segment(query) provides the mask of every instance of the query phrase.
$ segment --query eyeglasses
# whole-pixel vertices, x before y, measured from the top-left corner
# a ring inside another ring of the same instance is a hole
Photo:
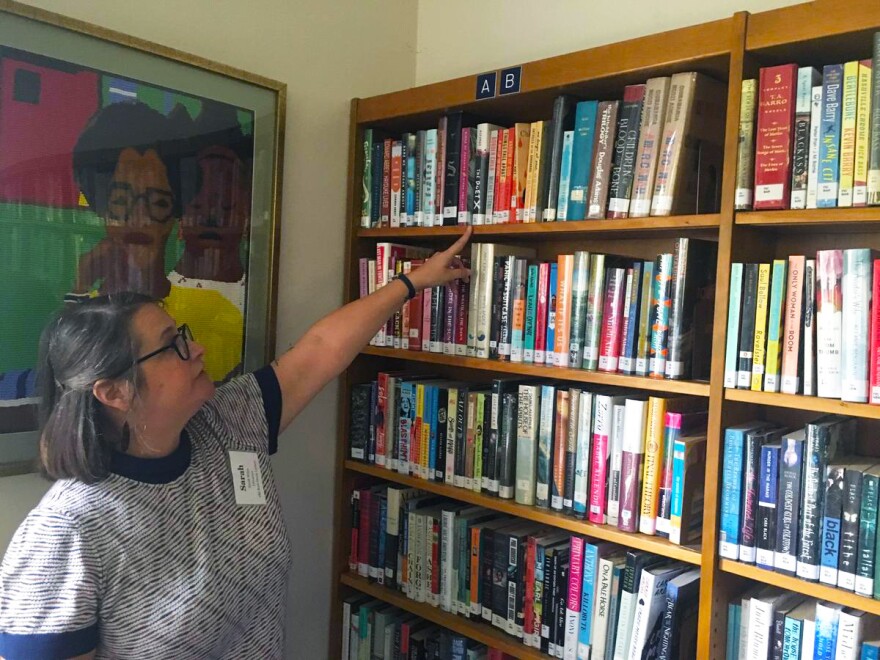
[[[174,349],[180,359],[185,361],[190,358],[190,353],[189,342],[194,340],[192,332],[186,323],[178,327],[176,334],[170,343],[151,352],[137,359],[132,366],[139,364],[168,350]]]
[[[143,193],[135,195],[131,189],[121,184],[113,184],[107,206],[107,212],[111,219],[122,222],[128,222],[138,202],[143,199],[148,216],[153,222],[166,223],[171,217],[173,212],[173,194],[165,190],[149,188]]]

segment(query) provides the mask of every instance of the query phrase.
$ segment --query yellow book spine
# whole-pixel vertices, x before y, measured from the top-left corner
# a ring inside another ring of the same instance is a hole
[[[763,377],[765,368],[768,304],[771,264],[760,264],[758,280],[756,304],[756,315],[753,350],[753,361],[751,381],[751,391],[762,391]]]
[[[870,122],[872,107],[871,87],[872,69],[872,60],[864,60],[859,62],[858,77],[858,96],[856,114],[856,129],[853,194],[853,206],[865,206],[867,202],[867,178],[870,148]]]
[[[667,406],[667,399],[660,397],[649,397],[648,404],[647,427],[645,437],[645,448],[643,472],[643,486],[640,511],[639,530],[642,534],[656,535],[656,518],[658,509],[660,472],[663,461],[664,429],[664,423]]]
[[[430,449],[431,421],[425,414],[428,407],[424,401],[426,394],[423,389],[422,417],[421,430],[421,451],[420,458],[421,476],[426,479],[430,478],[429,472],[430,460]]]
[[[528,149],[530,141],[530,135],[531,125],[527,123],[516,123],[516,138],[514,147],[513,170],[511,208],[515,209],[515,222],[524,222],[525,187],[527,183]]]
[[[421,476],[421,464],[423,442],[422,437],[424,406],[424,385],[417,383],[416,390],[416,407],[415,426],[412,432],[413,445],[411,463],[411,473],[417,476]]]
[[[841,134],[840,163],[838,202],[838,207],[849,207],[853,205],[854,162],[855,155],[857,102],[858,96],[858,79],[859,61],[851,61],[844,64],[844,75]]]
[[[534,219],[534,206],[536,202],[536,189],[535,185],[536,179],[537,162],[539,150],[539,145],[541,137],[541,121],[531,123],[529,141],[525,207],[524,210],[524,222],[532,222]]]

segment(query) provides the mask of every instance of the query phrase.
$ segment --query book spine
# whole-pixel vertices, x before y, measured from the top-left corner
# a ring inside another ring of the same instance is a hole
[[[635,374],[644,377],[648,372],[648,359],[652,327],[651,322],[652,310],[651,301],[654,288],[655,270],[655,265],[653,261],[644,261],[643,268],[641,294],[641,299],[639,303],[639,325],[637,350],[635,364]]]
[[[445,165],[443,199],[443,225],[453,225],[457,223],[459,208],[463,134],[461,113],[451,113],[446,117],[445,146]]]
[[[549,266],[549,272],[547,304],[547,322],[545,359],[544,363],[550,366],[554,365],[554,355],[556,336],[557,310],[558,268],[558,263],[551,263]]]
[[[572,536],[570,544],[570,568],[568,576],[568,586],[565,623],[564,651],[563,656],[564,660],[576,660],[578,653],[578,642],[581,607],[584,540],[576,536]]]
[[[643,272],[643,262],[636,261],[631,269],[627,269],[627,279],[625,303],[625,313],[621,344],[621,354],[618,365],[621,373],[631,375],[635,373],[635,364],[637,351],[639,322],[639,312],[642,293],[641,289]]]
[[[362,179],[361,227],[368,228],[372,226],[372,207],[373,203],[372,194],[373,190],[372,179],[373,166],[372,162],[374,151],[374,133],[373,129],[368,128],[363,131],[362,143],[363,145],[363,155],[364,159]]]
[[[541,392],[540,405],[540,419],[538,441],[536,476],[536,506],[549,509],[550,503],[550,490],[552,478],[553,444],[553,434],[555,414],[555,388],[550,385],[544,385]]]
[[[557,209],[560,196],[561,170],[564,166],[565,161],[564,152],[564,132],[571,104],[569,97],[561,95],[554,100],[552,131],[550,137],[549,163],[546,164],[549,169],[547,186],[543,213],[541,219],[545,221],[554,221],[558,219]]]
[[[819,154],[822,135],[821,131],[822,127],[823,91],[822,85],[813,85],[811,93],[810,124],[807,183],[806,208],[811,209],[817,208],[819,180]]]
[[[494,224],[494,217],[498,171],[498,148],[500,131],[504,129],[490,126],[490,134],[488,156],[487,176],[485,190],[485,201],[484,224]]]
[[[804,443],[803,439],[789,435],[783,437],[779,460],[780,468],[778,491],[778,507],[776,541],[774,556],[774,566],[777,571],[793,575],[796,571],[799,522],[800,518]]]
[[[437,140],[437,129],[431,129],[426,131],[423,175],[422,180],[423,201],[422,206],[423,226],[433,226],[435,222],[435,213],[437,189],[437,151],[438,147]]]
[[[573,510],[573,501],[574,497],[578,434],[578,427],[580,408],[580,389],[572,388],[569,392],[569,404],[568,429],[566,439],[564,486],[563,509],[566,514],[571,514]]]
[[[433,324],[433,319],[432,312],[433,308],[434,288],[430,287],[422,290],[422,314],[421,341],[421,350],[424,352],[431,352],[431,335]]]
[[[570,190],[566,220],[584,220],[586,216],[586,206],[590,180],[592,169],[593,145],[598,108],[598,103],[594,101],[584,101],[577,104],[576,110],[572,154],[572,169],[570,181]]]
[[[414,198],[413,205],[414,211],[412,224],[416,226],[425,226],[424,198],[425,180],[424,182],[426,154],[426,131],[420,129],[416,134],[415,150],[413,155],[414,171]]]
[[[391,161],[392,139],[388,138],[383,141],[382,175],[381,188],[381,197],[379,222],[380,226],[389,226],[390,222],[391,190]]]
[[[804,293],[803,362],[802,375],[803,381],[802,394],[806,396],[816,396],[816,345],[817,340],[816,329],[817,322],[816,311],[816,261],[808,258],[805,263]]]
[[[471,210],[472,225],[486,225],[487,186],[488,184],[490,152],[490,140],[491,126],[485,122],[477,125],[476,138],[475,157],[476,161],[473,202]]]
[[[637,154],[634,166],[634,177],[629,212],[629,217],[645,217],[649,215],[659,152],[660,142],[664,125],[671,79],[667,77],[650,79],[647,83]]]
[[[670,536],[671,502],[673,483],[673,451],[675,443],[681,432],[681,413],[667,412],[664,417],[662,442],[663,442],[659,474],[659,483],[657,499],[656,527],[657,535],[667,538]]]
[[[548,315],[550,264],[546,262],[541,262],[538,266],[537,303],[536,307],[534,361],[535,364],[545,364],[546,358],[547,336],[547,323]]]
[[[437,129],[437,154],[435,184],[435,198],[433,226],[442,226],[444,222],[445,181],[446,169],[448,122],[448,117],[444,115],[439,118]]]
[[[666,400],[660,397],[649,397],[648,402],[647,425],[644,442],[643,470],[642,479],[639,532],[648,535],[656,535],[656,520],[659,502],[659,490],[662,465],[663,459],[665,418],[666,414]]]
[[[803,256],[789,256],[786,294],[784,304],[784,321],[780,388],[783,393],[797,394],[800,386],[800,372],[803,361],[801,340],[803,311],[803,295],[805,259]]]
[[[617,371],[619,359],[620,336],[622,327],[623,303],[625,279],[625,270],[621,268],[610,268],[607,272],[607,283],[605,294],[603,314],[603,328],[598,365],[598,370],[613,373]]]
[[[753,355],[759,269],[760,264],[744,264],[744,282],[742,296],[742,304],[741,323],[739,335],[739,347],[737,388],[746,389],[750,388],[753,359]]]
[[[558,367],[569,367],[570,331],[574,261],[574,255],[568,254],[558,255],[557,272],[557,294],[556,317],[556,328],[554,350],[554,365]]]
[[[873,39],[873,49],[871,83],[871,115],[869,133],[870,137],[869,162],[867,180],[867,197],[869,205],[880,205],[880,35],[875,33]]]
[[[619,522],[622,462],[622,449],[625,412],[625,404],[612,404],[611,411],[611,435],[609,441],[607,474],[609,474],[608,480],[606,509],[607,513],[607,524],[618,526]]]
[[[756,523],[759,488],[760,454],[765,438],[762,433],[748,432],[745,439],[744,465],[740,538],[739,560],[751,564],[756,563]]]
[[[642,471],[642,461],[644,453],[644,433],[646,417],[646,402],[627,398],[621,470],[620,510],[618,528],[627,532],[636,532],[639,528],[639,495],[641,491]]]
[[[651,324],[650,355],[648,371],[648,375],[653,378],[664,378],[668,353],[669,314],[671,302],[670,297],[672,276],[673,254],[666,253],[658,255],[655,265],[655,274],[651,298]]]
[[[525,222],[525,200],[527,176],[528,154],[531,126],[527,123],[517,123],[515,127],[515,135],[514,148],[512,154],[512,170],[510,200],[511,210],[508,222],[515,222],[520,223]]]
[[[696,75],[692,73],[680,73],[674,75],[671,80],[664,125],[661,128],[661,137],[658,144],[658,161],[654,184],[651,189],[651,215],[660,216],[671,214],[673,205],[673,193],[676,181],[676,172],[684,136],[689,105],[693,97]]]
[[[464,127],[461,131],[461,151],[460,156],[458,198],[457,209],[457,223],[461,225],[471,224],[470,201],[474,196],[475,170],[472,165],[476,156],[476,148],[475,129]]]
[[[777,495],[780,445],[766,445],[761,448],[760,457],[758,503],[756,525],[756,562],[758,566],[773,571],[775,553],[777,509]]]
[[[576,516],[581,519],[585,519],[588,514],[590,496],[591,456],[592,422],[592,412],[593,396],[591,392],[581,391],[579,404],[576,436],[576,458],[573,503],[573,509]]]
[[[811,581],[818,581],[819,575],[821,516],[824,506],[824,479],[829,459],[831,430],[825,424],[808,424],[806,431],[806,444],[804,449],[803,504],[799,532],[799,538],[797,568],[797,577]]]
[[[612,425],[612,397],[602,394],[597,394],[594,398],[593,422],[592,427],[592,451],[590,472],[589,521],[601,525],[606,523],[606,484],[609,478],[610,440]]]
[[[587,219],[600,219],[605,218],[608,199],[610,174],[611,170],[614,144],[613,143],[617,121],[619,101],[602,101],[598,107],[598,118],[596,144],[593,160],[594,164],[594,172],[589,192],[587,204]]]
[[[737,170],[735,196],[735,210],[748,210],[752,208],[754,192],[755,128],[755,116],[757,104],[757,80],[753,79],[742,80],[737,151]]]
[[[854,164],[855,154],[859,67],[859,61],[849,61],[844,66],[842,95],[841,102],[841,124],[839,160],[839,183],[837,207],[851,207],[853,202]]]
[[[536,486],[537,450],[537,438],[540,402],[539,397],[539,390],[537,386],[521,385],[519,389],[519,395],[517,411],[516,472],[515,500],[519,504],[531,506],[535,504]]]
[[[586,322],[588,286],[590,275],[590,253],[583,251],[577,251],[574,256],[573,276],[572,278],[570,336],[569,349],[569,364],[573,366],[581,366],[583,359],[583,351],[586,327]]]
[[[880,260],[876,259],[872,262],[873,273],[872,286],[872,305],[871,309],[870,359],[870,403],[875,404],[880,403]]]
[[[817,81],[818,73],[813,67],[801,67],[798,71],[795,113],[793,132],[792,178],[791,191],[791,209],[802,209],[806,208],[808,173],[810,124],[810,112],[812,87]]]
[[[527,364],[534,363],[536,335],[536,314],[538,302],[538,292],[539,266],[535,264],[528,265],[526,293],[525,318],[523,356],[523,362]]]
[[[856,114],[855,148],[854,159],[853,206],[861,207],[867,205],[867,180],[870,146],[871,85],[872,63],[870,59],[859,61],[858,72],[858,90]]]
[[[775,392],[780,391],[781,359],[782,341],[781,337],[783,324],[782,318],[784,302],[783,298],[787,289],[787,281],[786,277],[787,260],[774,260],[772,268],[770,303],[768,314],[766,361],[764,380],[764,391]]]
[[[501,258],[502,267],[501,292],[499,307],[500,321],[498,328],[497,359],[503,361],[510,361],[512,326],[512,316],[514,305],[515,283],[515,268],[516,258],[511,256]]]
[[[584,369],[595,371],[598,367],[604,315],[605,297],[605,254],[591,254],[590,261],[584,339],[583,359],[581,365]]]
[[[737,383],[738,346],[743,282],[743,263],[733,263],[731,267],[729,300],[725,358],[724,384],[725,388],[735,388]]]
[[[790,202],[791,164],[791,137],[795,106],[795,81],[797,70],[796,64],[761,68],[759,79],[759,96],[757,116],[755,159],[755,195],[754,208],[762,210],[787,208]]]
[[[859,519],[862,497],[863,473],[857,466],[845,468],[843,480],[842,507],[842,520],[840,533],[839,558],[837,576],[837,587],[854,592],[859,554]]]
[[[418,135],[415,133],[407,133],[407,145],[405,163],[406,170],[404,198],[406,217],[406,226],[414,226],[416,221],[416,204],[418,199],[417,190],[417,176],[419,154],[418,145]]]
[[[841,113],[841,100],[843,80],[843,65],[826,65],[823,71],[823,96],[821,122],[821,139],[819,147],[819,172],[817,196],[817,208],[835,207],[837,203],[839,184]]]
[[[842,302],[842,328],[846,328],[846,332],[842,334],[840,361],[841,369],[841,397],[844,401],[867,403],[869,398],[869,323],[872,287],[872,257],[870,249],[849,249],[843,251]]]
[[[560,511],[564,509],[565,485],[565,458],[567,447],[568,422],[570,410],[570,393],[566,390],[556,390],[556,408],[554,430],[552,479],[551,486],[551,508]]]
[[[522,363],[524,350],[524,334],[525,330],[527,285],[526,279],[528,266],[525,259],[516,259],[514,263],[513,286],[513,306],[511,335],[510,362]]]
[[[741,497],[743,490],[743,480],[745,439],[743,430],[728,428],[725,433],[722,474],[719,541],[719,553],[721,557],[735,560],[739,560],[739,548],[741,525]]]
[[[574,131],[564,131],[563,137],[558,194],[556,205],[555,220],[560,221],[567,221],[568,201],[570,195]]]
[[[816,256],[816,272],[817,280],[816,303],[817,337],[816,344],[817,366],[817,396],[840,399],[841,389],[842,307],[843,250],[820,250]]]
[[[503,400],[501,432],[498,445],[496,462],[499,484],[498,495],[503,499],[513,499],[515,494],[515,470],[516,456],[515,441],[517,429],[517,408],[518,398],[516,393],[506,393]]]
[[[824,506],[822,518],[822,545],[820,555],[820,566],[819,581],[832,586],[837,586],[838,576],[839,556],[843,509],[844,480],[845,470],[843,466],[837,465],[832,465],[827,468],[824,486]]]
[[[873,598],[876,532],[878,501],[878,487],[880,487],[880,479],[873,469],[863,475],[861,507],[859,518],[859,533],[858,558],[856,567],[855,590],[856,594]]]
[[[761,391],[763,383],[763,378],[765,367],[765,359],[767,328],[767,316],[769,296],[771,264],[760,264],[759,268],[757,285],[755,321],[750,386],[753,391]]]

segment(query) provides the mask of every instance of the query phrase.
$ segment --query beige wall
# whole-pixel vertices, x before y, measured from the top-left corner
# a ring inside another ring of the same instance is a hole
[[[313,321],[341,304],[344,249],[344,217],[350,99],[408,87],[414,82],[416,3],[406,0],[347,1],[343,0],[154,0],[147,2],[108,0],[72,2],[65,0],[31,0],[31,4],[172,47],[285,82],[288,86],[278,327],[278,350],[290,345]],[[330,554],[337,387],[327,387],[284,436],[274,466],[293,542],[294,562],[288,618],[288,657],[312,660],[326,656],[330,586]],[[0,551],[4,548],[16,525],[42,494],[44,486],[35,476],[0,480]]]
[[[418,14],[418,52],[416,64],[416,84],[420,85],[494,69],[662,31],[727,17],[740,10],[756,12],[793,4],[799,0],[616,0],[609,2],[580,0],[420,0]]]

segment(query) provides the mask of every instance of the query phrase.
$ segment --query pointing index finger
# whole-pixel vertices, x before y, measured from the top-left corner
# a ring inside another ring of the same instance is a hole
[[[473,232],[472,226],[467,226],[466,230],[451,247],[447,249],[447,252],[454,255],[459,253],[467,244]]]

